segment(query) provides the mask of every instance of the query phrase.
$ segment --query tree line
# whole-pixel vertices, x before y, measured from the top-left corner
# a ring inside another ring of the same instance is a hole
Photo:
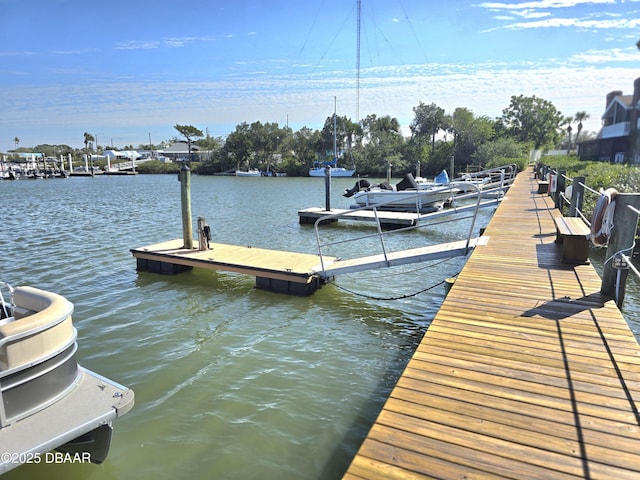
[[[510,163],[517,159],[526,159],[530,149],[551,148],[562,146],[570,150],[578,141],[587,112],[578,112],[572,117],[563,116],[551,102],[535,96],[514,95],[498,119],[475,115],[470,109],[460,107],[449,113],[434,103],[428,104],[421,102],[413,109],[414,117],[409,126],[410,136],[405,137],[396,118],[371,114],[356,123],[346,116],[335,117],[335,140],[339,166],[356,168],[357,174],[381,177],[386,175],[387,167],[390,163],[395,176],[416,171],[416,164],[420,163],[422,175],[431,176],[446,168],[454,161],[457,174],[471,166],[478,169]],[[304,127],[296,131],[276,123],[242,122],[226,138],[206,136],[199,128],[189,125],[174,125],[180,138],[186,141],[190,152],[198,150],[198,155],[190,154],[193,169],[195,173],[212,174],[253,168],[281,172],[291,176],[307,176],[310,167],[333,158],[334,138],[334,116],[329,116],[320,130]],[[93,136],[84,132],[84,151],[74,151],[67,146],[40,145],[40,151],[49,156],[100,152]],[[148,165],[149,170],[166,171],[167,165]],[[577,134],[572,138],[572,125],[578,123]],[[157,149],[152,145],[141,145],[139,149]],[[169,170],[176,170],[175,164]]]
[[[395,175],[416,171],[416,164],[420,162],[422,175],[434,175],[449,166],[453,157],[457,174],[471,166],[480,169],[512,162],[516,159],[528,158],[528,150],[562,145],[572,147],[571,123],[579,121],[578,132],[573,139],[577,143],[583,122],[589,115],[578,111],[574,117],[564,117],[551,102],[538,97],[521,95],[512,97],[509,106],[504,109],[501,117],[494,119],[484,116],[477,116],[469,109],[460,107],[450,114],[434,103],[426,104],[421,102],[413,109],[414,117],[409,127],[411,136],[403,137],[398,119],[372,114],[355,123],[346,116],[335,117],[336,144],[339,166],[355,168],[360,175],[385,176],[389,163]],[[203,163],[194,167],[198,173],[213,174],[237,169],[257,168],[264,171],[269,169],[295,176],[306,176],[310,167],[317,163],[330,160],[333,156],[334,118],[329,115],[320,131],[304,127],[297,131],[272,123],[241,123],[224,139],[201,138],[203,133],[194,127],[175,125],[176,129],[184,136],[183,130],[187,128],[189,140],[206,152]]]

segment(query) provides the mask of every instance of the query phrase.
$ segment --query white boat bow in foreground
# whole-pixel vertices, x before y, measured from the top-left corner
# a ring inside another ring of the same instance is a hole
[[[0,420],[0,474],[25,463],[58,463],[68,461],[102,463],[108,452],[111,438],[112,420],[127,413],[134,406],[134,392],[129,389],[82,367],[77,362],[77,332],[72,323],[73,304],[62,296],[32,287],[11,287],[4,283],[0,283],[11,291],[11,303],[6,302],[0,293]]]

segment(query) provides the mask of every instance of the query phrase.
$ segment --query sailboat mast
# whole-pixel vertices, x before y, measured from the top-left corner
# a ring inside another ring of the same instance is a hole
[[[359,100],[360,78],[360,47],[361,25],[361,0],[357,0],[357,46],[356,75],[356,122],[359,122]]]
[[[334,96],[334,105],[333,128],[333,142],[334,162],[334,166],[337,166],[337,97]]]

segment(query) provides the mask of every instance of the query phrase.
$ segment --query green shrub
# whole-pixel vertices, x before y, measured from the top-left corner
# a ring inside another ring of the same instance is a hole
[[[546,156],[540,160],[543,164],[551,167],[555,170],[566,170],[566,177],[572,179],[577,176],[584,176],[586,185],[591,189],[598,191],[613,188],[622,193],[640,192],[640,169],[637,165],[617,164],[612,164],[594,161],[582,161],[575,157],[561,156]],[[587,192],[584,198],[583,213],[587,218],[591,217],[598,199],[597,195]],[[567,185],[572,184],[568,180]]]

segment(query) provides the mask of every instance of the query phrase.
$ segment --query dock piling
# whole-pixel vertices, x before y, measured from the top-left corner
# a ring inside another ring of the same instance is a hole
[[[209,226],[206,222],[205,217],[201,216],[197,218],[198,236],[199,243],[198,250],[201,251],[206,251],[210,249],[211,231]]]
[[[583,207],[584,197],[584,184],[587,179],[583,176],[577,176],[573,178],[572,185],[572,193],[570,201],[569,210],[568,216],[573,217],[578,216],[578,211],[582,211]]]
[[[327,212],[331,210],[330,200],[331,188],[331,173],[330,166],[326,166],[325,169],[325,209]]]
[[[193,248],[193,236],[191,216],[190,176],[190,167],[185,163],[181,168],[179,178],[181,185],[181,206],[182,214],[183,234],[184,248],[189,249]]]
[[[635,243],[635,235],[638,222],[638,216],[629,206],[640,209],[640,194],[630,194],[618,193],[615,198],[615,206],[613,226],[607,248],[606,259],[602,276],[601,294],[614,298],[619,308],[622,306],[625,293],[625,283],[628,272],[627,268],[617,268],[614,264],[614,258],[621,253],[631,257]]]

